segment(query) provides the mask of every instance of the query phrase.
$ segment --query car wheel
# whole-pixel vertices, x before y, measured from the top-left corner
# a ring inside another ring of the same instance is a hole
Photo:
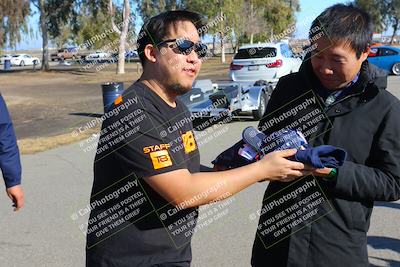
[[[23,61],[21,61],[20,64],[20,66],[25,66],[25,62]]]
[[[265,93],[263,91],[260,96],[260,101],[258,107],[258,109],[252,111],[253,117],[256,120],[260,120],[264,115],[266,111],[267,99],[267,97]]]
[[[400,62],[398,62],[393,65],[392,70],[393,74],[399,76],[400,74]]]

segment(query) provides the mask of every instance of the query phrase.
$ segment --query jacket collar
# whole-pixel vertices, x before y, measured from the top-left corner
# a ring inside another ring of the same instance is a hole
[[[385,89],[387,82],[387,74],[383,72],[379,71],[379,69],[372,65],[366,60],[362,64],[357,82],[352,85],[350,90],[346,96],[331,106],[326,111],[328,116],[335,116],[342,115],[349,112],[362,103],[365,103],[377,95],[380,89]],[[310,57],[306,56],[299,70],[299,73],[309,88],[311,88],[317,95],[317,88],[321,88],[322,85],[314,73],[312,67]]]

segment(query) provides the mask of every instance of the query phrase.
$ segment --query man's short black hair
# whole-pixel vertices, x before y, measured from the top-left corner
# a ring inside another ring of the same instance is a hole
[[[175,10],[173,11],[167,11],[159,14],[149,19],[142,27],[138,36],[137,45],[137,51],[142,64],[143,65],[145,64],[145,60],[144,49],[146,45],[151,44],[155,45],[159,43],[164,40],[168,35],[172,25],[173,27],[177,22],[186,21],[192,22],[198,31],[205,24],[205,20],[200,14],[193,12],[185,10]]]
[[[319,31],[314,29],[320,28],[326,37],[332,40],[333,42],[342,41],[346,42],[356,53],[357,58],[360,58],[361,53],[365,51],[367,47],[371,45],[374,26],[370,15],[362,9],[354,6],[353,4],[336,4],[324,10],[313,22],[309,34],[309,39],[313,42]]]

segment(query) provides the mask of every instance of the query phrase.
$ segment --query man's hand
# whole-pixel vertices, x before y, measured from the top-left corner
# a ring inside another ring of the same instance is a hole
[[[23,207],[24,203],[24,194],[21,185],[17,185],[6,189],[7,194],[10,199],[11,199],[13,203],[14,211],[18,211],[19,209]]]
[[[262,166],[262,169],[265,174],[266,180],[275,181],[283,181],[287,182],[305,175],[309,172],[304,164],[299,162],[291,161],[286,159],[296,154],[297,150],[295,149],[288,149],[290,150],[275,151],[268,154],[262,159],[256,163]]]
[[[321,169],[316,169],[311,173],[315,176],[320,177],[328,177],[329,175],[332,170],[332,168],[323,168]]]

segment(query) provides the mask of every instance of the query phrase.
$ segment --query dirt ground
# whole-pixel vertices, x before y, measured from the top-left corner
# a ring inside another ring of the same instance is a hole
[[[85,69],[81,65],[61,66],[54,64],[49,72],[34,71],[29,67],[21,68],[15,66],[11,72],[0,71],[0,91],[6,102],[13,120],[16,133],[22,153],[30,153],[45,150],[49,148],[79,140],[88,136],[71,136],[71,132],[78,127],[83,125],[95,116],[101,115],[103,111],[101,84],[109,81],[124,82],[125,89],[139,78],[141,71],[138,67],[139,63],[127,63],[125,68],[126,73],[121,75],[115,75],[115,64],[106,65],[103,70],[96,70],[96,66]],[[231,57],[228,56],[225,64],[220,63],[220,58],[213,58],[204,62],[199,78],[210,78],[214,81],[221,80],[227,80]]]

